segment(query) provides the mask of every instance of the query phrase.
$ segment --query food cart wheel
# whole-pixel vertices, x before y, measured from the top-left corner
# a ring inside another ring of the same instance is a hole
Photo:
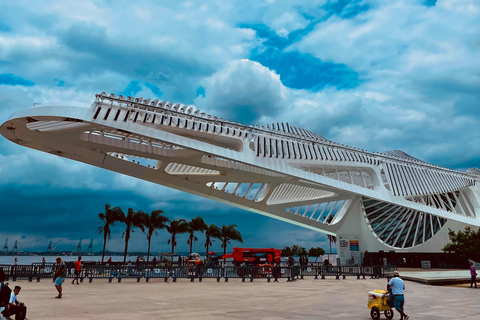
[[[380,318],[380,312],[378,308],[377,307],[373,307],[371,310],[370,314],[372,319],[375,320],[379,320]]]
[[[394,317],[394,313],[393,310],[388,310],[384,312],[386,318],[388,319],[392,319]]]

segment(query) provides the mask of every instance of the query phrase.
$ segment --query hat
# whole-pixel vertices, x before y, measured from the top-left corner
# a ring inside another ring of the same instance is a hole
[[[398,271],[394,271],[393,274],[395,276],[399,276],[399,272]]]

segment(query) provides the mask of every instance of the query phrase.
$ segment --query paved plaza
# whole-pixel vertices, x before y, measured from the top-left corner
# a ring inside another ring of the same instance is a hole
[[[316,280],[309,278],[292,282],[281,281],[268,283],[263,279],[243,283],[238,279],[230,279],[228,283],[223,282],[217,283],[215,279],[206,279],[192,283],[185,279],[180,279],[175,283],[165,283],[159,279],[138,283],[133,279],[123,279],[121,283],[101,279],[76,285],[65,282],[63,299],[55,299],[56,291],[51,281],[31,282],[24,280],[14,282],[10,281],[10,287],[17,285],[23,286],[18,301],[24,301],[28,307],[28,320],[62,319],[77,320],[84,319],[260,319],[266,320],[295,319],[370,319],[369,311],[367,307],[367,291],[374,289],[385,289],[387,279],[373,279],[361,280],[351,277],[346,280],[336,280],[332,278],[324,280]],[[406,311],[412,320],[421,319],[449,319],[480,320],[480,289],[467,289],[466,285],[449,287],[431,286],[409,281],[406,284]],[[397,312],[394,319],[400,319]]]

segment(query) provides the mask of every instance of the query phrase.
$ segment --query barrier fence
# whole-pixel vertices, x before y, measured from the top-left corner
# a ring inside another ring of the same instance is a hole
[[[134,266],[116,265],[112,266],[106,265],[83,265],[79,277],[81,282],[86,279],[91,282],[95,279],[108,279],[111,283],[115,278],[119,283],[124,278],[136,279],[139,283],[143,277],[148,283],[151,278],[163,279],[166,283],[170,278],[175,282],[179,279],[189,279],[193,282],[197,279],[201,282],[204,278],[215,279],[219,282],[223,279],[226,283],[230,279],[240,279],[244,282],[264,279],[268,282],[283,279],[290,281],[307,277],[314,277],[314,279],[326,279],[326,277],[334,277],[338,280],[348,277],[354,277],[358,279],[392,277],[393,271],[397,270],[397,266],[370,266],[366,267],[350,266],[322,266],[318,265],[286,267],[288,266],[281,266],[262,265],[256,266],[210,266],[198,265],[176,266]],[[46,264],[18,265],[0,265],[5,273],[8,280],[26,279],[30,281],[44,279],[53,279],[57,264],[48,263]],[[75,278],[74,268],[66,267],[66,278],[71,279]]]

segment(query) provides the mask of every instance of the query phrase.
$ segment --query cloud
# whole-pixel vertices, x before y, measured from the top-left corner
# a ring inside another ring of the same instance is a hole
[[[279,36],[284,37],[288,36],[291,32],[296,30],[305,28],[308,25],[309,21],[297,12],[284,12],[283,14],[275,18],[270,25],[275,31]]]
[[[232,61],[226,68],[201,81],[201,85],[205,91],[205,96],[200,96],[195,99],[195,104],[201,109],[207,109],[213,113],[225,118],[247,124],[253,123],[267,116],[274,116],[282,112],[286,106],[286,97],[287,91],[281,82],[279,76],[274,72],[264,67],[258,63],[246,59]]]

